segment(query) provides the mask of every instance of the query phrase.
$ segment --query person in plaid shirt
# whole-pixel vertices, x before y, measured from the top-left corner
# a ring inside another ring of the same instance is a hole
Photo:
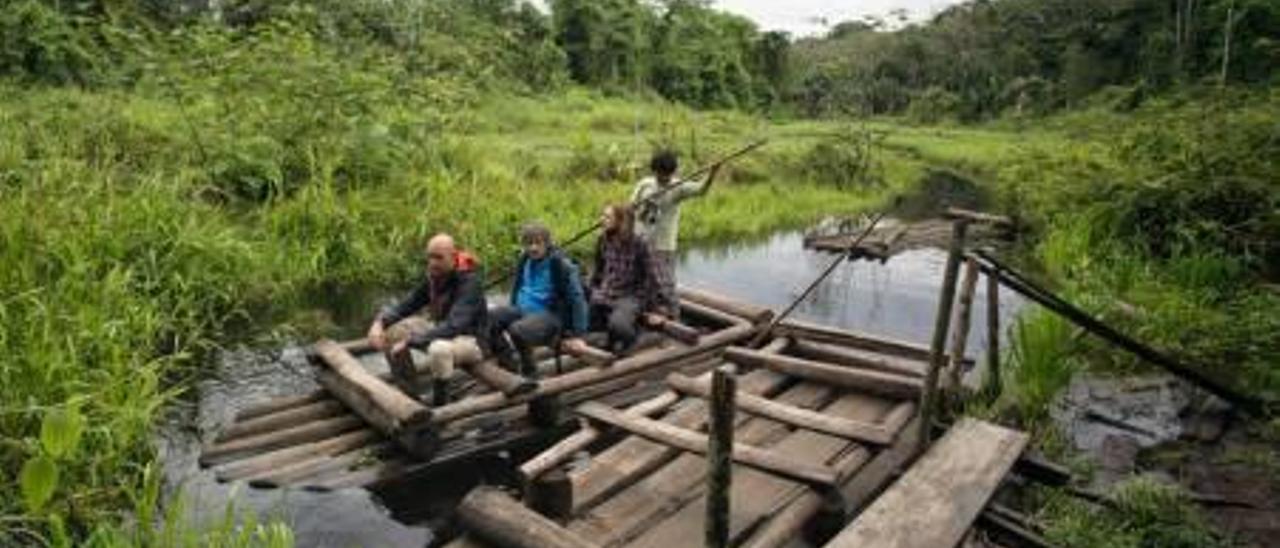
[[[615,204],[604,207],[601,219],[603,231],[597,242],[594,267],[590,281],[590,316],[594,329],[605,329],[609,335],[608,350],[622,354],[634,345],[638,334],[637,323],[643,317],[649,324],[659,324],[672,313],[668,305],[675,300],[668,294],[656,271],[658,266],[647,243],[634,233],[634,221],[631,206],[624,204]]]

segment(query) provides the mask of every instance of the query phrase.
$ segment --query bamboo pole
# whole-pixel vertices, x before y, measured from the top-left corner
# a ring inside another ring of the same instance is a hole
[[[741,347],[730,347],[725,350],[724,355],[725,359],[746,365],[761,367],[785,374],[841,387],[855,389],[878,395],[899,398],[914,398],[920,395],[922,380],[915,378],[868,370],[861,370],[787,356],[769,354]]]
[[[705,545],[710,548],[724,548],[728,546],[730,522],[730,494],[732,483],[732,468],[734,448],[736,381],[732,366],[724,365],[713,370],[710,389],[711,402],[709,447],[707,452],[708,476],[705,534]]]
[[[949,329],[960,262],[964,247],[967,228],[967,221],[958,220],[953,223],[953,229],[935,321],[936,321],[930,352],[930,365],[925,378],[920,407],[922,419],[920,423],[918,437],[918,449],[921,453],[931,442],[931,425],[936,412],[938,379],[945,360],[945,346]]]
[[[949,384],[951,389],[959,392],[963,375],[965,354],[970,330],[974,297],[978,276],[978,268],[976,262],[970,257],[965,263],[964,277],[960,289],[958,307],[955,317],[956,326],[951,335],[949,370],[951,380]]]

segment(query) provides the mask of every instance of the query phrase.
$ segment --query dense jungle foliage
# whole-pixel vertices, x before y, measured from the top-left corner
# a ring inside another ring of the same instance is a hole
[[[1031,226],[1022,259],[1067,296],[1106,317],[1123,317],[1131,332],[1263,395],[1280,394],[1280,374],[1268,359],[1280,352],[1280,247],[1280,90],[1280,5],[1266,0],[993,0],[964,2],[923,23],[867,20],[839,24],[826,36],[796,40],[696,0],[552,0],[545,11],[514,0],[231,0],[216,2],[11,0],[0,5],[0,384],[0,489],[0,544],[193,546],[288,545],[288,528],[254,522],[190,531],[174,503],[161,515],[159,473],[150,439],[160,414],[199,374],[208,352],[247,332],[282,339],[317,335],[290,315],[316,293],[356,286],[402,284],[416,266],[412,251],[429,232],[449,229],[494,265],[513,250],[513,226],[540,216],[562,235],[589,223],[601,202],[622,199],[654,146],[675,147],[693,165],[752,137],[771,136],[770,147],[733,167],[726,189],[690,206],[681,234],[691,240],[738,237],[876,207],[889,195],[911,192],[937,170],[957,173],[989,190],[998,206]],[[1142,366],[1111,349],[1072,338],[1069,327],[1035,314],[1015,329],[1011,386],[991,410],[1042,431],[1048,403],[1078,369],[1125,371]],[[1052,500],[1046,518],[1056,541],[1091,546],[1086,525],[1106,519]],[[1139,524],[1110,523],[1116,546],[1148,545],[1165,522],[1154,517]],[[1183,510],[1176,496],[1140,484],[1130,499],[1137,508]],[[1193,527],[1188,546],[1206,537]]]

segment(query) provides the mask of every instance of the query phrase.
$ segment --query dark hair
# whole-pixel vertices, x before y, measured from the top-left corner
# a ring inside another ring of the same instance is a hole
[[[532,221],[522,226],[520,233],[520,240],[523,245],[534,240],[538,240],[549,246],[552,244],[551,234],[549,229],[543,224],[536,221]]]
[[[628,240],[634,237],[634,212],[632,208],[627,202],[607,204],[605,208],[613,211],[618,221],[618,227],[614,235],[620,239]]]
[[[678,157],[677,153],[669,149],[663,149],[654,153],[650,162],[650,169],[657,174],[669,175],[675,172],[678,166]]]

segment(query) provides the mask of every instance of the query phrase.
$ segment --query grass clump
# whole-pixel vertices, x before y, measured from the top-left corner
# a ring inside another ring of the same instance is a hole
[[[1136,548],[1154,546],[1173,548],[1184,547],[1224,547],[1232,545],[1228,540],[1215,533],[1201,512],[1190,502],[1179,488],[1144,478],[1136,478],[1117,485],[1110,498],[1114,503],[1114,507],[1093,505],[1057,491],[1048,492],[1046,505],[1039,516],[1044,523],[1046,538],[1055,545],[1075,547]]]

